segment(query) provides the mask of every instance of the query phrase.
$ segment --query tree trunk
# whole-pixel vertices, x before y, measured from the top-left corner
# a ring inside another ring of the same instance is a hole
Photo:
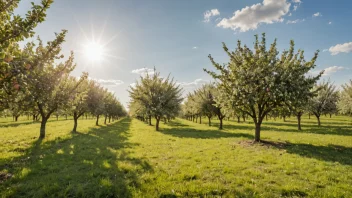
[[[65,118],[67,121],[67,114],[65,114]]]
[[[237,122],[240,123],[240,116],[237,116]]]
[[[33,116],[33,123],[35,120],[35,115],[33,113],[32,118]]]
[[[266,121],[268,121],[268,116],[266,114],[265,118],[266,116]]]
[[[74,126],[72,132],[76,132],[78,123],[77,120],[77,118],[74,118]]]
[[[106,126],[107,116],[107,115],[105,115],[104,123]]]
[[[159,124],[160,118],[156,118],[156,131],[159,131]]]
[[[299,114],[297,115],[298,125],[298,130],[302,130],[301,127],[301,114]]]
[[[77,122],[78,119],[77,114],[75,111],[73,116],[74,120],[74,126],[72,132],[76,132],[78,123]]]
[[[320,117],[321,116],[316,116],[318,121],[318,126],[321,126]]]
[[[198,123],[198,116],[196,116],[196,123]]]
[[[211,117],[208,117],[208,125],[211,126]]]
[[[15,116],[15,120],[17,123],[18,119],[19,116]]]
[[[246,116],[245,115],[241,116],[243,117],[243,122],[246,122]]]
[[[223,128],[223,118],[221,118],[219,117],[220,122],[219,129],[222,130]]]
[[[198,123],[202,124],[202,118],[201,120],[202,117],[200,115],[199,119],[200,117],[200,122]]]
[[[332,116],[332,114],[330,114],[330,119]]]
[[[99,122],[98,124],[99,120],[99,115],[97,115],[96,118],[96,126],[99,126]]]
[[[87,121],[88,117],[87,119],[87,113],[85,116]]]
[[[151,114],[149,117],[149,125],[152,126],[151,119]]]
[[[110,124],[111,118],[111,116],[110,115],[108,121]]]
[[[42,139],[45,138],[46,129],[46,125],[47,119],[46,118],[42,116],[42,118],[40,130],[40,137],[38,138]]]
[[[286,122],[286,116],[283,116],[283,121]]]
[[[58,120],[58,115],[56,115],[56,120]]]
[[[260,142],[260,136],[261,124],[260,123],[256,123],[255,126],[255,140],[256,142]]]
[[[310,120],[310,113],[308,115]]]

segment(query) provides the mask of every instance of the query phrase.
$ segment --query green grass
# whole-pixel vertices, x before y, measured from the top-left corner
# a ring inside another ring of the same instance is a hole
[[[48,122],[47,137],[42,141],[38,141],[39,123],[33,123],[23,118],[17,123],[4,119],[0,120],[0,174],[0,191],[2,197],[220,197],[352,197],[352,118],[339,116],[331,118],[322,117],[322,127],[318,127],[314,118],[303,117],[302,131],[297,131],[296,121],[293,117],[285,122],[271,120],[263,124],[262,138],[267,143],[253,144],[254,124],[249,122],[239,124],[234,121],[224,121],[224,130],[217,130],[217,120],[213,120],[214,126],[209,127],[206,122],[199,124],[187,120],[177,119],[167,124],[161,124],[161,132],[156,132],[155,128],[135,119],[125,118],[109,125],[96,127],[94,120],[79,120],[78,134],[70,134],[73,123],[72,119]],[[5,179],[5,173],[10,173],[13,177]]]

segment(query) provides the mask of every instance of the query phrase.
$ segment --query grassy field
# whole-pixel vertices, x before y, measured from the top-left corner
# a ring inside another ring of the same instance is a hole
[[[135,119],[125,118],[109,125],[96,127],[94,120],[79,120],[78,133],[74,134],[70,132],[73,125],[73,120],[49,121],[47,128],[47,138],[42,141],[38,140],[40,124],[21,118],[17,123],[7,119],[0,119],[0,187],[1,197],[221,197],[352,197],[352,118],[339,116],[331,118],[322,117],[322,127],[318,127],[315,119],[303,118],[303,131],[298,131],[294,117],[284,122],[271,120],[263,124],[262,139],[268,142],[260,144],[252,144],[254,125],[248,122],[239,124],[234,121],[224,121],[224,130],[220,131],[216,128],[217,120],[212,120],[215,126],[209,127],[206,122],[199,124],[187,120],[177,119],[167,124],[162,124],[160,132],[142,122]]]

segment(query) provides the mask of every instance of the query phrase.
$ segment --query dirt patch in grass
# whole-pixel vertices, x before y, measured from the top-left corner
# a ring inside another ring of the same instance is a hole
[[[9,173],[4,172],[0,172],[0,183],[2,183],[11,178],[13,175]]]
[[[266,141],[262,140],[259,142],[257,142],[253,140],[242,140],[237,143],[244,147],[257,146],[261,146],[265,147],[270,148],[274,147],[280,149],[285,149],[286,147],[291,145],[290,143],[286,141],[287,142],[280,142]]]

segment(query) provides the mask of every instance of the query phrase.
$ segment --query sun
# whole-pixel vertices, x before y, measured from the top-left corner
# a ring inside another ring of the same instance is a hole
[[[91,60],[92,61],[98,61],[103,59],[104,53],[104,49],[103,45],[100,44],[94,41],[92,41],[84,45],[84,53],[87,59]]]

